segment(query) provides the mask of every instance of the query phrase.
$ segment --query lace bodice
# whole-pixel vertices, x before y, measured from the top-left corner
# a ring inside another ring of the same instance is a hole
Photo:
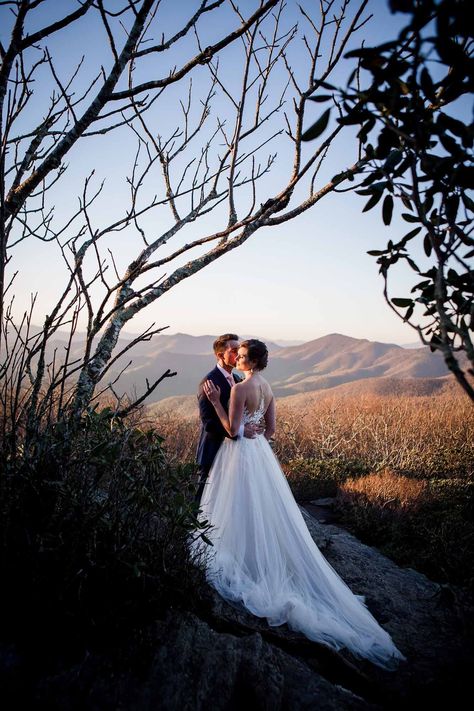
[[[259,422],[262,418],[265,413],[265,404],[263,390],[261,390],[260,402],[258,407],[254,412],[249,412],[246,406],[244,406],[243,417],[243,424],[255,424]]]

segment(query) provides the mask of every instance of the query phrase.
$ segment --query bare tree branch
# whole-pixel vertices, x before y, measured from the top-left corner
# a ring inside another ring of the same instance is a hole
[[[3,338],[8,374],[8,388],[19,387],[14,406],[16,421],[26,421],[29,433],[60,411],[79,415],[107,391],[113,391],[123,371],[116,372],[117,363],[132,348],[163,330],[151,327],[123,346],[119,340],[125,325],[171,289],[254,237],[259,231],[293,219],[362,171],[364,162],[347,161],[332,180],[319,183],[323,163],[344,127],[335,125],[315,148],[302,141],[307,104],[316,85],[330,77],[361,21],[367,0],[333,0],[321,3],[320,8],[302,9],[299,28],[284,0],[263,0],[248,18],[234,2],[203,0],[180,28],[158,42],[148,39],[160,20],[158,0],[133,0],[118,8],[104,0],[96,0],[40,31],[28,34],[30,4],[20,4],[0,73],[5,89],[0,106],[0,163],[3,270],[15,245],[33,238],[58,246],[66,276],[58,285],[59,298],[49,311],[39,332],[31,333],[32,313],[24,317],[13,346]],[[123,176],[128,198],[117,201],[107,221],[100,202],[110,198],[105,181],[96,179],[97,163],[84,179],[82,193],[65,218],[57,218],[53,200],[67,177],[65,160],[75,146],[91,146],[116,130],[121,142],[129,133],[137,143]],[[51,47],[41,47],[42,40],[80,21],[87,12],[87,21],[98,23],[112,68],[95,67],[91,80],[84,80],[82,58],[65,80]],[[162,79],[150,78],[142,61],[169,50],[181,40],[198,43],[195,55]],[[37,80],[47,69],[49,88],[44,115],[24,121]],[[232,31],[212,27],[212,44],[203,48],[197,24],[217,11],[226,13]],[[158,381],[146,384],[145,392],[119,412],[125,414],[151,394],[163,379],[173,374],[168,370]],[[114,241],[120,234],[127,238],[127,261]],[[303,38],[308,51],[304,63],[294,43]],[[69,328],[65,346],[57,347],[57,337],[63,327]],[[164,110],[174,117],[169,127],[160,120]],[[85,335],[78,340],[78,325],[84,323]],[[232,45],[234,56],[222,51]],[[8,310],[8,329],[14,316]]]

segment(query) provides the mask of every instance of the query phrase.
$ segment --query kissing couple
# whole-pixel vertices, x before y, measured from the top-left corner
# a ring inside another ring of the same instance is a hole
[[[191,541],[192,551],[204,562],[207,580],[225,600],[267,620],[271,626],[287,625],[310,639],[338,650],[343,648],[386,669],[395,669],[398,663],[405,659],[388,634],[378,623],[368,609],[362,596],[355,595],[326,560],[313,540],[270,443],[276,428],[275,400],[271,387],[262,374],[268,362],[268,349],[262,341],[253,338],[241,342],[235,333],[227,333],[217,338],[213,345],[217,364],[200,383],[198,394],[201,429],[197,453],[200,477],[197,498],[200,503],[199,519],[212,525],[206,534],[211,546],[198,536]]]

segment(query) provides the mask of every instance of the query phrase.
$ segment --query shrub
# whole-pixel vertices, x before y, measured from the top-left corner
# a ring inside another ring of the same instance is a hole
[[[189,413],[184,414],[183,411],[177,411],[172,407],[162,410],[158,413],[152,411],[148,416],[150,422],[158,429],[164,440],[168,460],[173,463],[186,464],[191,465],[195,460],[195,456],[199,435],[199,426],[197,400],[194,401]]]
[[[197,586],[204,583],[202,573],[192,565],[187,546],[189,531],[205,532],[206,526],[198,523],[193,484],[186,469],[169,467],[162,446],[162,439],[153,428],[146,431],[117,418],[109,408],[101,411],[91,410],[78,422],[64,419],[47,426],[35,440],[4,457],[4,473],[0,478],[2,597],[2,629],[9,628],[16,640],[23,632],[24,638],[54,639],[58,634],[66,644],[120,633],[144,619],[157,617],[170,605],[190,604]]]
[[[474,410],[468,399],[456,389],[448,387],[434,395],[405,394],[401,395],[366,394],[308,393],[293,397],[278,399],[275,450],[295,497],[301,501],[338,495],[338,512],[357,535],[370,544],[378,546],[400,563],[418,568],[437,580],[469,584],[473,560],[472,519],[472,482],[474,475]],[[184,403],[186,407],[171,409],[157,419],[159,430],[166,434],[166,444],[171,447],[175,461],[192,462],[197,438],[197,406]]]
[[[276,452],[282,462],[299,458],[310,459],[333,459],[362,462],[367,471],[390,468],[423,478],[468,478],[474,475],[474,407],[464,395],[449,390],[443,394],[428,396],[386,396],[370,394],[351,396],[317,393],[279,399],[277,405],[277,427]]]
[[[363,474],[365,470],[362,464],[357,461],[348,461],[341,459],[333,459],[297,458],[283,464],[283,468],[289,484],[296,499],[302,501],[308,500],[320,497],[332,497],[337,495],[339,485],[349,477]]]
[[[399,563],[412,566],[434,579],[444,583],[466,586],[474,591],[474,482],[461,479],[418,481],[391,471],[370,474],[357,480],[349,479],[341,485],[337,501],[337,509],[343,524],[347,525],[364,541],[380,548]]]
[[[343,467],[342,462],[350,469],[353,462],[359,462],[366,472],[388,468],[422,478],[468,478],[474,475],[474,407],[460,391],[449,389],[433,395],[399,395],[315,393],[307,393],[277,400],[277,428],[275,442],[275,452],[282,466],[299,460],[337,461],[336,468]],[[173,403],[155,410],[152,405],[149,412],[150,420],[164,437],[168,454],[176,462],[190,462],[194,460],[199,431],[197,402],[192,398],[177,399]]]

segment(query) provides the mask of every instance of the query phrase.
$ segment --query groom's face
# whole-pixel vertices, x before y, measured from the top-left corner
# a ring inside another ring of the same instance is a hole
[[[229,366],[233,368],[235,367],[239,345],[239,341],[229,340],[226,345],[225,349],[221,355],[221,359],[225,365]]]

